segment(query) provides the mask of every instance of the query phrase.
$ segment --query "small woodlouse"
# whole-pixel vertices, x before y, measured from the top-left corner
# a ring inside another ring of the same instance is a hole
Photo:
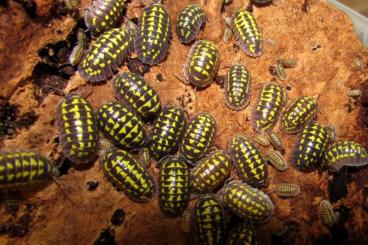
[[[351,89],[348,91],[348,95],[349,97],[358,98],[362,95],[362,90],[358,89]]]
[[[192,46],[188,55],[187,60],[184,66],[184,76],[187,81],[195,86],[202,88],[208,86],[212,81],[217,72],[219,64],[219,52],[215,44],[210,41],[206,40],[200,40],[195,42]]]
[[[159,115],[153,124],[152,131],[150,139],[148,146],[150,153],[157,161],[166,155],[175,154],[178,148],[180,140],[183,135],[185,128],[185,115],[183,110],[178,107],[170,106],[164,108]]]
[[[258,98],[257,102],[252,111],[251,123],[255,131],[259,132],[271,130],[276,124],[283,105],[284,105],[287,96],[286,92],[283,87],[277,84],[273,83],[268,83],[263,86],[260,94]]]
[[[339,213],[335,212],[331,204],[328,200],[322,200],[320,204],[319,205],[319,211],[322,222],[327,226],[330,227],[337,223],[339,218]]]
[[[212,115],[205,113],[200,113],[193,117],[190,121],[185,132],[179,148],[180,154],[182,156],[190,163],[194,163],[204,157],[211,149],[215,134],[216,130],[216,122]]]
[[[136,74],[129,72],[125,72],[118,75],[113,81],[113,89],[117,98],[129,104],[139,115],[142,119],[147,120],[154,118],[161,110],[161,106],[160,99],[157,93],[144,79],[144,78]]]
[[[230,140],[229,151],[233,160],[237,173],[241,180],[255,187],[259,187],[264,186],[267,182],[268,176],[268,172],[267,163],[260,151],[257,147],[251,140],[246,137],[242,135],[237,135]]]
[[[136,202],[146,202],[150,201],[154,194],[156,190],[156,186],[152,176],[147,170],[143,168],[141,163],[134,159],[132,155],[125,151],[117,149],[114,149],[109,151],[103,156],[102,161],[102,168],[104,172],[107,177],[118,189],[122,191],[132,200]]]
[[[226,104],[230,109],[235,110],[241,110],[245,108],[249,104],[251,93],[251,89],[252,85],[250,72],[246,67],[240,64],[236,64],[231,67],[227,73],[225,80],[225,91],[226,89],[225,100]]]
[[[191,171],[191,187],[193,192],[198,193],[209,193],[211,192],[222,183],[223,183],[230,174],[232,167],[232,161],[230,156],[222,151],[216,151],[211,153],[204,158],[199,161],[196,165]]]
[[[194,40],[199,32],[201,28],[205,23],[206,22],[206,18],[205,13],[202,7],[198,6],[199,5],[192,4],[184,8],[177,19],[176,26],[176,32],[179,38],[180,42],[186,44]]]
[[[211,194],[207,194],[200,197],[197,202],[194,208],[194,218],[193,216],[195,227],[196,241],[200,244],[222,244],[225,236],[225,215],[222,207],[219,201],[215,196]]]
[[[286,73],[284,68],[282,64],[278,63],[270,67],[270,73],[274,76],[276,76],[279,80],[284,81],[286,80]]]
[[[139,60],[144,63],[150,65],[155,65],[161,62],[166,56],[168,51],[170,38],[171,34],[171,28],[170,17],[165,6],[160,3],[154,3],[144,8],[138,22],[138,29],[137,36],[135,40],[135,49]]]
[[[232,29],[237,40],[237,44],[248,56],[255,57],[262,55],[263,51],[262,49],[263,43],[260,32],[255,19],[251,12],[247,11],[244,9],[240,9],[233,15],[232,20]]]
[[[225,186],[220,192],[220,199],[222,204],[230,211],[239,217],[245,220],[256,223],[264,223],[268,221],[271,217],[273,213],[274,206],[270,198],[263,192],[247,184],[240,181],[232,181]]]
[[[290,183],[277,183],[274,188],[276,195],[278,195],[280,197],[294,197],[300,194],[301,190],[299,185]]]
[[[268,147],[271,144],[268,136],[264,134],[257,134],[254,138],[253,136],[253,141],[260,145],[264,147]]]
[[[314,119],[318,111],[317,100],[315,97],[306,96],[302,96],[297,99],[290,104],[285,110],[285,111],[281,117],[281,129],[284,133],[289,134],[293,134],[298,133],[309,123]]]
[[[312,122],[305,127],[303,131],[296,144],[294,145],[291,160],[294,167],[298,170],[304,172],[310,172],[315,170],[322,162],[324,155],[331,140],[330,128],[321,124],[316,122]]]
[[[23,151],[19,152],[0,152],[0,190],[7,190],[16,189],[23,186],[29,185],[38,181],[46,180],[54,178],[59,176],[59,172],[58,170],[49,159],[37,153],[28,151]]]
[[[274,149],[275,149],[279,151],[284,151],[284,147],[281,139],[278,135],[277,133],[272,130],[268,133],[269,140]]]
[[[355,142],[351,141],[341,141],[335,143],[329,147],[324,156],[324,162],[326,167],[332,172],[338,171],[340,169],[344,166],[350,166],[357,167],[364,166],[368,164],[368,153],[366,149],[361,145]]]
[[[84,50],[86,47],[86,37],[85,32],[81,29],[79,29],[77,35],[77,42],[75,46],[72,50],[69,57],[69,63],[73,66],[74,66],[78,65],[80,61],[83,56]]]
[[[81,76],[85,79],[91,82],[99,82],[104,80],[113,75],[113,74],[133,50],[135,33],[130,27],[124,27],[120,28],[114,28],[107,31],[98,37],[96,41],[92,43],[87,53],[83,58],[79,65],[78,70]]]
[[[159,206],[161,211],[166,215],[172,217],[176,217],[182,214],[188,205],[190,192],[189,193],[190,185],[190,175],[189,170],[186,163],[180,159],[175,156],[168,156],[163,162],[160,171],[158,181],[158,192]]]
[[[277,63],[282,65],[285,68],[295,68],[298,64],[298,60],[293,58],[281,58],[277,60]]]
[[[241,245],[239,244],[248,245],[256,245],[257,243],[256,231],[252,225],[246,222],[242,222],[238,224],[229,232],[227,239],[226,245]]]
[[[114,101],[103,105],[98,111],[98,125],[102,133],[118,147],[122,147],[126,149],[134,149],[142,147],[145,145],[147,138],[147,134],[142,120],[130,109],[126,106],[122,104],[118,101]]]
[[[126,0],[94,0],[93,3],[85,12],[84,18],[86,25],[94,36],[97,36],[102,33],[110,29],[114,26],[121,20],[126,3]]]
[[[286,160],[279,151],[270,150],[268,153],[267,157],[269,162],[270,162],[273,167],[279,171],[286,171],[288,167],[287,161]]]
[[[89,163],[96,155],[98,144],[98,130],[96,117],[90,104],[84,99],[78,96],[72,95],[68,95],[58,106],[56,112],[56,118],[58,129],[59,141],[62,147],[62,151],[67,158],[73,162],[78,163]]]

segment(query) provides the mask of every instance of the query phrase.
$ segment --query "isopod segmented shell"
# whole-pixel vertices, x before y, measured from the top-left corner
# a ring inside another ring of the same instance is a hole
[[[286,160],[279,151],[270,150],[268,153],[267,157],[269,162],[270,162],[273,167],[279,171],[286,171],[288,167]]]
[[[175,107],[170,106],[163,109],[157,118],[154,122],[150,139],[148,146],[151,155],[157,160],[158,160],[167,155],[175,154],[178,148],[180,140],[183,135],[185,128],[185,117],[184,112],[181,108]]]
[[[172,217],[176,217],[182,214],[188,205],[190,192],[189,191],[190,187],[189,174],[189,170],[186,163],[180,159],[174,156],[168,156],[163,162],[160,171],[158,181],[158,192],[159,206],[161,211],[166,215]]]
[[[243,181],[254,187],[259,187],[263,186],[267,183],[268,177],[268,172],[267,163],[260,151],[257,147],[251,140],[246,137],[242,135],[236,135],[231,139],[229,147],[229,151],[233,160],[238,175],[241,179]]]
[[[325,225],[330,227],[337,223],[339,218],[339,215],[336,211],[335,213],[331,204],[328,200],[322,200],[319,206],[319,210],[320,216],[322,221]]]
[[[102,161],[102,168],[105,174],[110,181],[119,189],[125,193],[128,197],[134,201],[139,202],[146,202],[150,201],[154,194],[156,189],[155,183],[151,175],[147,170],[143,168],[141,163],[134,159],[130,154],[123,150],[114,149],[109,151],[103,156]]]
[[[234,64],[229,70],[226,75],[225,82],[225,91],[226,89],[225,100],[226,104],[230,109],[235,110],[241,110],[245,108],[249,104],[251,93],[251,85],[252,87],[251,76],[249,70],[244,66],[240,64]]]
[[[237,41],[237,44],[248,56],[255,57],[261,56],[263,52],[262,48],[263,44],[260,32],[255,19],[251,12],[249,12],[243,9],[239,9],[233,16],[231,26]]]
[[[214,118],[210,114],[206,113],[199,113],[190,121],[185,132],[179,148],[180,154],[182,156],[191,163],[193,163],[199,160],[205,156],[211,149],[215,134],[216,130],[216,122]]]
[[[0,152],[0,189],[15,189],[19,187],[32,184],[38,181],[45,180],[60,176],[58,170],[49,159],[37,153],[28,151],[22,151],[20,152]]]
[[[145,145],[147,138],[147,134],[145,130],[144,125],[141,119],[129,108],[118,101],[115,101],[104,104],[98,111],[98,125],[102,133],[118,147],[122,147],[126,149],[134,149],[143,147]]]
[[[212,81],[217,72],[219,64],[219,52],[215,44],[210,41],[206,40],[200,40],[195,42],[192,46],[188,55],[187,60],[184,66],[184,75],[187,81],[195,86],[202,88],[208,86]]]
[[[88,27],[93,35],[96,36],[110,29],[116,25],[121,19],[123,14],[123,9],[125,8],[126,2],[125,0],[95,0],[91,6],[85,11],[84,19],[87,27]]]
[[[268,135],[269,139],[270,142],[274,149],[281,151],[284,151],[284,147],[281,139],[278,135],[277,133],[272,130],[270,130]]]
[[[116,77],[113,82],[113,89],[118,99],[127,102],[138,113],[141,118],[146,120],[154,118],[161,110],[161,106],[160,99],[157,93],[144,79],[144,78],[134,73],[128,72],[124,72]]]
[[[268,136],[263,134],[257,134],[254,138],[253,136],[253,141],[257,143],[262,146],[267,147],[270,145],[270,141]]]
[[[200,244],[214,244],[222,244],[225,236],[225,217],[222,206],[217,198],[214,195],[208,194],[200,197],[197,202],[194,208],[194,218],[193,216],[195,227],[196,241]]]
[[[100,82],[113,75],[113,72],[117,70],[118,68],[129,55],[133,49],[134,41],[135,34],[133,30],[127,27],[123,27],[121,28],[114,28],[107,31],[98,37],[96,41],[91,44],[89,49],[87,53],[83,58],[79,65],[78,69],[81,76],[85,79],[91,82]]]
[[[238,224],[230,231],[230,232],[227,238],[227,240],[226,245],[256,245],[257,243],[256,231],[252,225],[246,222],[242,222]]]
[[[322,164],[323,158],[329,144],[331,140],[330,128],[321,124],[316,122],[312,122],[305,127],[300,136],[296,144],[294,145],[291,160],[294,167],[298,170],[304,172],[309,172],[313,171]]]
[[[300,192],[301,190],[299,185],[290,183],[277,183],[274,188],[276,195],[278,195],[280,197],[294,197],[301,193]]]
[[[199,32],[201,28],[205,23],[206,21],[206,17],[203,8],[197,5],[193,4],[184,8],[177,19],[176,26],[176,32],[179,38],[180,42],[186,44],[194,40]]]
[[[78,65],[83,55],[84,50],[87,44],[86,43],[86,37],[87,39],[85,32],[81,29],[79,29],[77,33],[77,42],[76,44],[72,50],[69,56],[69,63],[73,66],[74,66]]]
[[[263,86],[257,102],[254,107],[252,114],[251,123],[255,131],[259,132],[264,131],[268,131],[272,129],[276,124],[283,105],[284,105],[286,98],[286,92],[283,87],[277,84],[273,83],[268,83]]]
[[[259,190],[239,181],[232,181],[225,186],[220,192],[220,199],[222,204],[230,211],[239,217],[245,220],[256,223],[263,223],[268,221],[271,217],[273,213],[273,209],[274,205],[270,199],[266,194]]]
[[[215,152],[208,154],[205,158],[201,159],[191,171],[191,187],[193,192],[198,193],[209,193],[213,191],[217,187],[229,176],[232,168],[232,163],[230,155],[229,155],[222,151],[215,151]]]
[[[316,115],[318,111],[317,102],[316,98],[308,96],[302,96],[297,99],[290,104],[285,110],[281,117],[281,129],[284,133],[291,134],[297,133],[301,131],[304,127],[306,125],[312,121]]]
[[[358,167],[363,166],[368,164],[368,153],[366,149],[361,145],[355,142],[351,141],[341,141],[333,144],[329,147],[324,156],[324,162],[326,167],[332,172],[338,171],[340,169],[344,166],[349,166]]]
[[[138,29],[137,36],[135,40],[135,49],[139,60],[144,63],[150,65],[155,65],[161,62],[166,56],[168,51],[171,32],[171,28],[170,17],[164,5],[159,3],[154,3],[144,8],[138,22]]]
[[[78,163],[89,163],[96,155],[98,144],[98,130],[96,117],[90,104],[84,99],[78,96],[73,95],[69,95],[58,105],[56,113],[56,118],[58,129],[59,141],[62,147],[62,151],[67,158],[73,162]]]

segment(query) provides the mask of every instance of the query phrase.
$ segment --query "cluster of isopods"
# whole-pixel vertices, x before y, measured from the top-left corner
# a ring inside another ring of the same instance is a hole
[[[95,111],[87,100],[77,95],[68,95],[58,106],[56,112],[59,140],[65,157],[78,165],[93,161],[99,155],[102,168],[107,178],[130,199],[136,202],[149,202],[157,192],[160,210],[169,217],[183,216],[183,229],[188,232],[193,224],[196,241],[201,244],[255,244],[256,236],[253,225],[267,222],[272,216],[274,207],[270,197],[258,188],[268,185],[268,162],[279,171],[286,171],[289,165],[284,157],[284,146],[273,129],[279,120],[281,131],[287,134],[299,134],[291,156],[292,165],[299,171],[310,172],[322,167],[332,171],[337,171],[344,166],[362,166],[368,164],[368,152],[360,145],[352,141],[334,141],[334,128],[314,121],[318,112],[317,98],[310,96],[301,96],[287,105],[287,94],[283,86],[273,81],[263,85],[252,111],[251,124],[257,135],[251,138],[241,134],[234,135],[227,150],[212,149],[216,131],[216,120],[211,114],[204,112],[194,115],[187,123],[185,111],[180,106],[167,106],[162,108],[159,95],[142,76],[129,72],[123,72],[113,79],[112,86],[118,101],[109,101]],[[84,55],[80,55],[85,46],[83,33],[79,33],[77,46],[71,57],[71,63],[78,65],[79,74],[85,79],[93,83],[102,81],[112,76],[134,50],[141,62],[150,65],[157,65],[166,57],[170,45],[171,21],[165,5],[155,2],[144,8],[136,25],[128,19],[123,27],[115,28],[127,3],[123,0],[100,0],[95,2],[85,11],[85,22],[95,40]],[[200,88],[208,87],[216,75],[219,64],[220,54],[215,44],[208,40],[193,41],[207,20],[202,6],[193,4],[183,9],[176,21],[176,33],[182,44],[193,43],[183,70],[187,83]],[[28,185],[36,181],[58,176],[58,171],[50,160],[36,153],[26,151],[0,154],[0,189],[15,188],[20,185]],[[261,32],[252,13],[240,8],[227,22],[236,38],[238,46],[249,56],[257,57],[263,54]],[[225,103],[232,110],[242,110],[248,106],[252,92],[251,73],[245,66],[239,63],[230,67],[225,78]],[[273,191],[280,197],[292,197],[300,194],[300,187],[293,183],[277,183]],[[321,216],[325,224],[330,225],[337,222],[338,216],[333,210],[331,205],[325,200],[320,204]],[[234,214],[244,220],[227,233],[225,211]],[[151,157],[156,160],[159,170],[158,185],[148,169]],[[284,59],[277,62],[276,69],[296,66],[293,60]],[[266,147],[272,144],[273,148],[265,157],[257,144]],[[188,209],[191,194],[195,194],[198,199],[193,209]],[[136,159],[134,152],[143,152],[143,159]],[[145,126],[145,122],[153,122],[149,131]],[[234,165],[237,177],[230,174]]]

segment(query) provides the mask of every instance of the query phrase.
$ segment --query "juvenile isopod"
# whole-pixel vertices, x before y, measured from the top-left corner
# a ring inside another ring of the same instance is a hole
[[[179,38],[180,42],[186,44],[194,40],[199,32],[201,28],[205,23],[206,21],[206,17],[203,8],[197,5],[193,4],[184,8],[177,19],[176,24],[176,32]]]
[[[274,188],[276,195],[278,195],[280,197],[294,197],[301,193],[300,192],[301,190],[299,185],[290,183],[277,183]]]
[[[270,162],[273,167],[279,171],[283,171],[287,170],[288,166],[286,159],[285,159],[279,151],[270,150],[268,153],[267,157],[269,162]]]
[[[330,202],[327,200],[322,200],[319,206],[319,211],[322,222],[327,226],[330,227],[337,223],[339,218],[339,213],[334,211],[332,206]]]

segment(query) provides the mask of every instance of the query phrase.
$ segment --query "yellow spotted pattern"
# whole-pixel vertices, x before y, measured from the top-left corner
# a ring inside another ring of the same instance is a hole
[[[322,164],[323,158],[329,144],[331,140],[330,128],[315,122],[313,122],[306,126],[297,142],[294,146],[291,159],[292,163],[297,170],[304,172],[309,172],[313,171]]]
[[[166,107],[161,112],[158,117],[154,122],[152,129],[151,137],[149,143],[148,147],[151,155],[156,159],[160,159],[166,155],[175,154],[177,150],[185,129],[185,117],[184,112],[181,108],[175,107]]]
[[[197,202],[194,208],[194,219],[195,229],[197,244],[205,244],[212,245],[223,244],[223,240],[225,236],[225,217],[222,206],[217,198],[214,195],[208,194],[200,197]]]
[[[128,149],[133,149],[142,147],[145,145],[147,138],[147,134],[145,130],[144,125],[141,119],[130,109],[125,105],[117,101],[113,101],[115,102],[110,102],[102,106],[98,111],[98,125],[101,131],[105,136],[107,138],[112,141],[114,145]]]
[[[263,43],[260,31],[258,27],[255,19],[251,12],[244,9],[241,9],[236,12],[232,18],[232,24],[231,22],[232,29],[236,38],[238,46],[249,56],[253,57],[257,57],[263,54]]]
[[[159,3],[154,3],[144,8],[142,14],[139,19],[138,24],[138,31],[137,36],[135,40],[135,49],[139,60],[144,63],[150,65],[155,65],[161,62],[166,56],[168,51],[171,32],[171,28],[170,17],[165,6]]]
[[[107,177],[117,188],[125,193],[128,197],[134,201],[139,202],[147,202],[151,199],[155,192],[155,184],[152,177],[148,171],[142,167],[142,164],[135,160],[132,155],[123,150],[114,149],[114,150],[109,151],[103,156],[102,163],[102,168],[104,172]]]
[[[202,158],[208,153],[211,149],[215,134],[216,128],[216,122],[214,118],[210,114],[206,113],[200,113],[193,118],[185,131],[184,136],[179,148],[180,154],[189,162],[193,163]]]
[[[286,109],[282,116],[281,121],[281,127],[282,131],[288,134],[292,134],[300,132],[304,126],[313,120],[318,110],[317,106],[317,102],[316,98],[308,96],[302,96],[290,104]]]
[[[245,108],[249,104],[251,93],[251,76],[249,70],[244,66],[240,64],[234,64],[229,70],[226,75],[225,82],[225,91],[226,89],[225,100],[226,104],[230,109],[235,110],[241,110]]]
[[[107,31],[98,37],[96,41],[91,44],[89,49],[87,53],[83,58],[79,65],[78,69],[81,76],[85,79],[91,82],[100,82],[113,75],[113,72],[117,70],[118,68],[129,55],[132,51],[134,46],[134,39],[135,35],[134,31],[126,27],[120,28],[114,28]]]
[[[98,131],[96,117],[90,104],[84,99],[78,96],[71,95],[66,97],[59,105],[57,109],[56,116],[58,128],[59,139],[64,155],[73,162],[78,163],[89,163],[96,155],[98,144]]]
[[[229,211],[241,218],[247,221],[257,223],[263,223],[269,220],[273,213],[273,204],[269,197],[263,192],[246,184],[239,181],[233,181],[226,185],[221,192],[220,198],[222,202]]]
[[[161,211],[166,215],[171,217],[175,217],[181,215],[188,206],[189,198],[189,190],[190,186],[189,177],[189,170],[185,162],[174,156],[172,156],[165,159],[161,167],[158,180],[158,192],[159,206]]]
[[[206,21],[206,18],[205,13],[202,7],[198,6],[199,5],[192,4],[184,8],[177,19],[176,26],[176,32],[179,38],[180,42],[186,44],[194,40],[199,32],[201,28]]]
[[[328,169],[333,172],[338,170],[344,166],[353,166],[357,167],[367,165],[368,163],[368,153],[366,149],[361,145],[355,142],[351,141],[341,141],[335,143],[328,148],[324,157],[324,161]]]
[[[122,18],[124,7],[125,9],[126,1],[124,0],[95,0],[93,3],[85,12],[84,18],[86,25],[90,30],[93,36],[97,36],[102,33],[110,29],[116,25]]]
[[[226,245],[240,245],[238,244],[245,245],[256,245],[257,243],[256,231],[252,225],[246,222],[241,222],[232,229],[229,234],[227,240]]]
[[[55,168],[50,160],[44,157],[37,153],[31,152],[0,152],[0,189],[11,189],[19,187],[24,185],[28,185],[38,181],[50,179],[53,175],[53,169]]]
[[[116,95],[118,99],[127,102],[138,113],[141,118],[146,119],[151,119],[159,113],[161,109],[161,105],[159,97],[157,93],[144,79],[144,78],[134,73],[128,72],[124,72],[116,77],[113,82],[113,88]]]
[[[211,153],[204,158],[200,160],[197,164],[191,171],[191,190],[196,193],[209,193],[213,191],[217,187],[229,176],[232,168],[232,161],[230,155],[222,151],[216,151]]]
[[[253,128],[258,132],[271,130],[276,124],[280,114],[282,108],[287,98],[286,92],[283,87],[277,84],[273,83],[269,83],[264,85],[259,96],[257,103],[253,109],[251,121]]]
[[[184,74],[187,81],[192,84],[198,87],[205,87],[209,85],[214,77],[216,75],[219,63],[219,52],[215,44],[210,41],[206,40],[200,40],[195,42],[192,46],[188,55],[186,63],[184,67]]]
[[[235,135],[230,142],[229,151],[232,157],[237,173],[241,180],[255,187],[259,187],[264,186],[267,182],[268,176],[268,172],[267,163],[257,146],[249,139],[242,135]]]

